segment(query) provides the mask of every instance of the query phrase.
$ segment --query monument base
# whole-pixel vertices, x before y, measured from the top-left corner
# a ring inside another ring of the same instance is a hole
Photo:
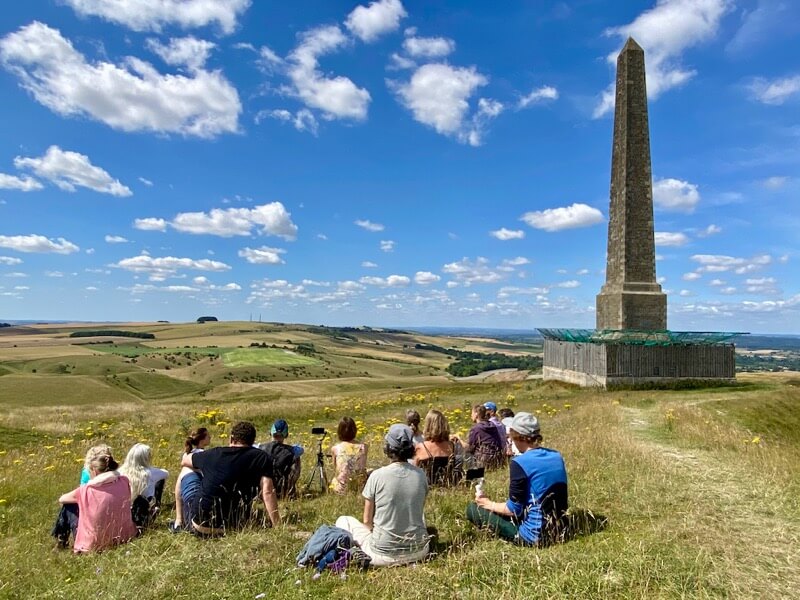
[[[603,290],[596,298],[597,313],[596,315],[597,329],[604,330],[625,330],[630,329],[652,331],[665,330],[667,321],[667,297],[661,290],[660,285],[653,284],[651,290],[631,291],[627,290],[610,292]]]
[[[618,386],[633,386],[651,384],[668,386],[680,380],[688,381],[735,382],[735,352],[733,344],[714,344],[690,343],[651,345],[601,342],[580,342],[545,339],[544,352],[543,379],[561,381],[586,387],[608,388]]]

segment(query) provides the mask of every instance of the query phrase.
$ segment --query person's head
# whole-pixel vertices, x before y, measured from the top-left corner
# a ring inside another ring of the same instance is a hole
[[[538,447],[542,440],[538,419],[530,413],[524,412],[520,412],[515,415],[512,420],[509,427],[509,436],[511,440],[520,452],[524,452],[528,449]]]
[[[211,439],[210,433],[206,427],[199,427],[189,433],[184,443],[184,450],[187,455],[197,448],[203,449],[210,443]]]
[[[408,427],[410,427],[415,434],[419,431],[419,427],[421,420],[421,415],[415,410],[411,409],[406,411],[406,423]]]
[[[149,468],[151,465],[151,458],[152,454],[151,449],[148,445],[141,443],[137,443],[132,446],[127,455],[120,469],[120,473],[127,477],[129,481],[131,492],[131,500],[142,494],[146,487],[149,479]]]
[[[488,418],[487,414],[487,410],[483,404],[479,404],[474,406],[473,407],[471,417],[473,422],[486,421]]]
[[[357,426],[355,422],[351,417],[345,416],[340,421],[337,428],[337,435],[339,440],[343,442],[351,442],[356,438],[357,432]]]
[[[497,411],[497,404],[491,401],[487,401],[483,405],[487,412],[487,417],[491,417],[495,415]]]
[[[118,463],[113,459],[111,448],[106,444],[100,444],[89,449],[85,456],[84,466],[92,477],[104,472],[113,471],[118,468]]]
[[[404,462],[413,458],[415,451],[413,439],[413,431],[407,425],[399,424],[394,424],[389,429],[384,439],[384,451],[388,458],[393,462]]]
[[[288,423],[283,419],[277,419],[273,424],[271,428],[271,434],[274,441],[281,443],[287,438],[289,434],[289,430]]]
[[[509,408],[502,408],[497,413],[501,420],[507,418],[511,418],[515,416],[515,414],[513,410]]]
[[[448,442],[450,434],[449,424],[445,415],[440,410],[431,409],[426,415],[423,427],[423,436],[426,441],[439,442]]]
[[[230,446],[251,446],[255,443],[256,435],[256,428],[252,423],[245,421],[240,421],[233,425],[230,432]]]

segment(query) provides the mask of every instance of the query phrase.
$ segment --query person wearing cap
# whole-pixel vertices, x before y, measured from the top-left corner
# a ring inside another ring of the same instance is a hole
[[[273,462],[273,480],[278,498],[286,498],[296,495],[296,484],[300,477],[301,465],[301,457],[305,451],[301,445],[291,445],[284,443],[289,435],[288,423],[283,419],[278,419],[273,424],[271,428],[272,441],[260,444],[256,446],[269,454]]]
[[[353,517],[343,516],[336,520],[336,526],[351,533],[354,540],[372,560],[372,566],[388,566],[412,563],[423,559],[428,555],[429,539],[425,525],[423,511],[428,489],[425,472],[407,461],[414,456],[413,431],[406,425],[396,424],[391,426],[385,437],[384,451],[391,463],[373,471],[369,477],[362,494],[365,500],[363,522]]]
[[[511,458],[510,466],[509,498],[504,502],[496,502],[481,493],[467,508],[467,519],[477,526],[488,530],[502,539],[523,545],[538,545],[554,541],[562,534],[568,502],[566,467],[559,451],[541,447],[542,438],[537,418],[530,413],[520,412],[513,417],[510,426],[510,437],[521,455]]]

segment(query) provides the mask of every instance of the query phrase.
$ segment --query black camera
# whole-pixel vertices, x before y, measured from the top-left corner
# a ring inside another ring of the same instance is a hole
[[[326,435],[326,431],[324,427],[312,427],[311,432],[314,435]]]
[[[480,467],[478,468],[474,468],[466,470],[466,481],[473,481],[479,479],[484,478],[485,474],[485,467]]]

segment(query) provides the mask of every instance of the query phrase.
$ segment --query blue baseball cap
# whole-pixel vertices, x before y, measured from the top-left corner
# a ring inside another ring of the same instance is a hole
[[[497,404],[491,401],[487,401],[489,402],[485,402],[483,406],[487,409],[493,411],[497,411]]]
[[[271,435],[280,435],[284,437],[288,437],[289,433],[288,423],[282,419],[277,419],[273,424],[271,428]]]

